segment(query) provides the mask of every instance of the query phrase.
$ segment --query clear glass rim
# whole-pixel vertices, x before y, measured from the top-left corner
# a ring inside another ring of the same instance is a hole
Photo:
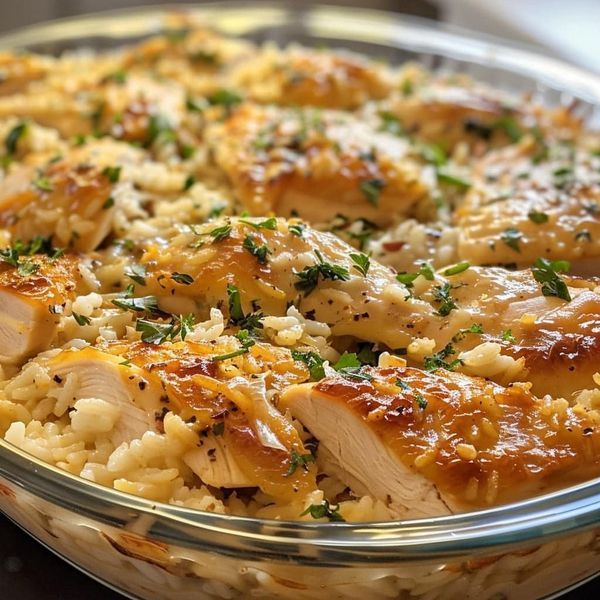
[[[304,549],[308,545],[320,547],[318,565],[328,561],[351,560],[355,562],[390,561],[457,555],[466,551],[484,551],[567,534],[597,526],[600,521],[600,478],[521,502],[476,512],[426,519],[360,523],[313,523],[262,519],[215,514],[139,498],[90,482],[45,463],[0,439],[0,475],[18,487],[62,507],[108,525],[125,526],[133,516],[143,514],[151,516],[153,538],[195,546],[199,544],[233,556],[250,549],[255,557],[284,557],[299,562],[311,562]],[[516,47],[466,35],[420,20],[367,9],[346,10],[342,7],[312,6],[300,9],[276,3],[212,2],[201,6],[175,5],[120,10],[35,25],[0,36],[0,48],[22,48],[47,42],[85,39],[90,36],[119,39],[158,32],[166,15],[180,11],[199,17],[227,33],[242,34],[259,26],[300,22],[309,33],[343,41],[345,37],[406,48],[486,65],[491,65],[529,76],[542,83],[600,106],[600,77],[560,61]]]

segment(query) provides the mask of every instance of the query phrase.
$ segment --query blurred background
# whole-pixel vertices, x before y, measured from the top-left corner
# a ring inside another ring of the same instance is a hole
[[[497,36],[508,38],[532,46],[537,46],[539,50],[565,59],[600,73],[600,0],[387,0],[322,0],[323,4],[353,5],[387,10],[439,20],[457,26]],[[50,19],[125,7],[155,4],[170,4],[162,0],[20,0],[16,2],[1,0],[0,5],[0,31]],[[309,4],[312,0],[292,0],[288,3]],[[181,0],[176,4],[187,4],[186,0]]]
[[[441,21],[453,26],[515,41],[520,44],[536,47],[539,52],[558,57],[600,73],[600,0],[337,0],[322,0],[323,4],[358,6],[384,10]],[[79,573],[55,557],[0,515],[0,600],[116,600],[120,597]],[[43,21],[99,11],[153,4],[169,4],[165,1],[139,0],[19,0],[15,2],[0,0],[0,32]],[[600,597],[600,582],[595,582],[565,596],[564,600],[575,600]],[[292,4],[309,4],[311,0],[290,0]],[[175,4],[189,4],[181,0]]]

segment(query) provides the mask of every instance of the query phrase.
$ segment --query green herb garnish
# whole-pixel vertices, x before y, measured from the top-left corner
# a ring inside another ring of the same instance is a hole
[[[457,308],[457,306],[450,294],[452,288],[449,283],[446,283],[442,286],[435,286],[432,291],[434,300],[440,304],[437,313],[440,316],[448,316],[452,310]]]
[[[72,312],[72,315],[75,320],[79,326],[86,326],[91,324],[91,318],[74,312]]]
[[[462,273],[468,269],[469,269],[470,265],[469,261],[463,261],[455,265],[444,270],[443,273],[444,276],[451,276],[456,275]]]
[[[316,353],[311,351],[307,352],[303,352],[295,350],[292,350],[292,358],[297,361],[302,362],[308,367],[311,379],[314,381],[319,381],[325,377],[324,364],[324,360]]]
[[[533,223],[538,224],[543,224],[547,222],[548,222],[549,217],[547,213],[534,211],[533,210],[528,213],[528,217]]]
[[[108,178],[111,183],[115,183],[119,181],[120,176],[122,167],[120,166],[108,166],[102,170],[102,174]]]
[[[523,235],[518,229],[514,228],[508,228],[501,234],[500,238],[502,242],[516,252],[520,252],[520,247],[519,245]]]
[[[370,260],[369,256],[363,253],[351,253],[350,258],[353,262],[353,268],[357,270],[365,278],[367,274],[370,267]]]
[[[368,201],[374,206],[378,206],[379,200],[380,195],[385,183],[382,179],[374,178],[368,180],[362,181],[359,186],[361,191]]]
[[[332,522],[345,522],[345,520],[339,513],[339,505],[334,506],[329,504],[328,500],[323,500],[322,504],[311,504],[306,510],[302,512],[300,516],[309,515],[314,519],[327,518]]]
[[[267,256],[272,253],[266,244],[261,245],[257,245],[254,239],[251,235],[247,235],[244,240],[242,246],[246,250],[257,259],[260,264],[266,264],[267,260]]]
[[[227,354],[212,357],[212,361],[218,361],[227,360],[248,353],[250,348],[256,344],[255,340],[251,338],[249,332],[243,329],[238,332],[236,336],[241,345],[240,349]]]
[[[176,272],[174,272],[171,276],[172,279],[177,283],[184,285],[190,285],[192,284],[194,280],[192,276],[188,274]]]
[[[544,258],[537,258],[531,270],[534,277],[538,282],[542,284],[542,294],[545,296],[555,296],[567,301],[571,301],[571,297],[567,286],[563,279],[557,273],[568,272],[570,268],[570,262],[563,260],[551,260]]]
[[[308,471],[308,463],[315,463],[315,457],[311,453],[303,454],[298,453],[295,449],[292,449],[290,456],[290,465],[288,470],[284,476],[290,476],[299,468],[297,467],[302,467],[306,471]]]
[[[305,267],[302,271],[294,273],[299,280],[294,284],[296,289],[303,292],[306,297],[317,287],[320,278],[324,280],[328,279],[333,281],[337,280],[346,281],[350,279],[349,271],[345,267],[325,262],[319,250],[314,249],[314,252],[317,258],[317,263],[309,267]]]

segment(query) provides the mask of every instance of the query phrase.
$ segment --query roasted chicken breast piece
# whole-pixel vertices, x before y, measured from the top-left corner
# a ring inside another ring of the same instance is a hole
[[[239,64],[232,70],[231,77],[238,87],[245,91],[249,99],[263,103],[272,103],[290,106],[308,106],[351,110],[359,107],[369,100],[384,98],[391,91],[393,82],[390,73],[383,65],[348,52],[321,51],[293,46],[283,50],[272,47]]]
[[[64,156],[54,157],[32,154],[27,161],[12,168],[4,180],[0,196],[0,226],[6,229],[14,240],[28,241],[36,237],[52,237],[56,246],[83,252],[94,251],[111,232],[115,212],[119,204],[117,191],[120,168],[123,164],[142,163],[142,155],[138,150],[111,140],[101,140],[69,151]]]
[[[382,102],[382,108],[398,119],[403,131],[421,142],[438,144],[447,151],[451,151],[460,143],[467,143],[472,151],[479,155],[491,147],[503,146],[515,142],[527,131],[535,131],[547,133],[556,139],[574,139],[581,131],[581,120],[571,113],[571,106],[552,109],[510,95],[461,75],[435,75],[425,73],[413,64],[402,69],[400,73],[401,91]]]
[[[433,170],[417,158],[407,140],[378,129],[380,125],[378,118],[373,123],[348,113],[307,109],[293,109],[243,104],[224,122],[211,124],[206,131],[206,142],[212,150],[216,163],[228,177],[238,198],[251,214],[262,215],[273,212],[279,216],[299,216],[313,223],[329,221],[339,213],[352,220],[362,218],[383,225],[390,223],[395,216],[419,215],[422,219],[434,216],[437,208],[430,192],[435,180]]]
[[[462,272],[434,282],[428,282],[429,289],[421,294],[436,310],[437,314],[446,313],[441,322],[433,322],[425,336],[435,339],[438,352],[434,359],[443,358],[442,363],[463,363],[463,368],[470,372],[478,371],[500,382],[507,383],[511,379],[503,379],[503,373],[512,373],[511,377],[532,382],[534,394],[570,397],[576,391],[594,386],[593,377],[598,368],[595,356],[600,345],[600,297],[595,283],[562,276],[551,269],[534,268],[539,278],[546,279],[546,284],[536,281],[533,270],[512,272],[501,268],[486,268],[470,267]],[[510,356],[521,362],[522,370],[517,365],[507,366],[505,359],[499,359],[498,350],[505,356]],[[570,299],[560,297],[564,292]]]
[[[458,256],[475,264],[513,264],[520,268],[531,266],[537,257],[571,261],[574,273],[585,275],[597,275],[596,267],[600,249],[600,157],[584,150],[575,150],[569,145],[540,146],[532,137],[520,144],[490,153],[477,164],[472,188],[455,214],[455,222],[461,232],[458,243]]]
[[[79,269],[79,259],[73,256],[64,256],[54,259],[40,255],[19,257],[17,267],[0,261],[0,363],[19,363],[49,347],[54,337],[62,308],[67,300],[73,299],[79,293],[87,291],[87,285]]]
[[[432,374],[411,367],[364,368],[360,373],[330,376],[316,384],[293,385],[283,394],[281,404],[303,423],[319,441],[319,452],[326,450],[328,461],[335,464],[337,473],[348,484],[390,503],[400,516],[433,516],[511,502],[600,475],[600,433],[597,413],[578,406],[570,407],[565,400],[537,399],[523,386],[505,388],[488,381],[442,370]]]
[[[145,286],[136,288],[136,294],[153,294],[162,299],[162,306],[170,312],[179,313],[196,312],[203,307],[206,314],[211,306],[221,307],[234,322],[239,315],[232,314],[230,302],[231,285],[239,289],[242,310],[247,314],[261,312],[267,315],[284,316],[290,304],[295,303],[304,316],[330,324],[336,336],[350,335],[375,342],[381,342],[392,348],[405,347],[424,327],[431,313],[430,305],[410,297],[406,288],[396,280],[392,271],[373,261],[363,274],[352,259],[355,250],[332,234],[320,232],[294,220],[249,218],[226,218],[191,227],[184,226],[173,236],[142,244],[145,250],[140,261],[146,272]]]
[[[184,419],[198,436],[197,448],[189,450],[184,458],[189,467],[208,485],[227,488],[258,487],[271,496],[287,499],[299,498],[315,488],[314,469],[305,463],[301,467],[295,458],[308,454],[293,424],[272,405],[272,397],[291,384],[308,380],[308,372],[305,366],[294,362],[289,351],[258,343],[240,353],[240,343],[232,336],[208,343],[185,341],[164,344],[114,342],[103,347],[65,350],[48,360],[51,372],[62,378],[70,372],[78,377],[77,398],[99,398],[120,409],[120,417],[115,430],[110,433],[115,444],[140,437],[147,431],[160,431],[165,414],[170,411]]]
[[[597,368],[593,356],[600,341],[600,297],[593,282],[570,279],[564,284],[572,302],[555,295],[545,295],[543,283],[537,282],[532,271],[513,272],[500,268],[467,268],[455,274],[419,276],[408,288],[397,280],[393,271],[371,260],[364,274],[359,268],[360,254],[331,234],[320,232],[292,220],[227,218],[199,226],[183,227],[177,235],[147,243],[140,261],[146,273],[145,286],[136,288],[136,294],[155,294],[167,312],[206,314],[209,306],[220,306],[235,323],[244,321],[239,315],[231,314],[232,286],[239,292],[243,315],[261,313],[283,317],[289,305],[294,303],[304,316],[329,324],[334,336],[351,336],[408,352],[408,357],[416,363],[444,358],[442,362],[463,361],[465,370],[484,369],[486,374],[502,383],[525,377],[533,382],[535,393],[555,392],[568,397],[575,391],[592,385],[592,377]],[[483,358],[476,351],[461,359],[460,353],[469,351],[487,341]],[[420,350],[422,337],[435,342],[428,354]],[[537,274],[555,282],[562,277],[550,271]]]

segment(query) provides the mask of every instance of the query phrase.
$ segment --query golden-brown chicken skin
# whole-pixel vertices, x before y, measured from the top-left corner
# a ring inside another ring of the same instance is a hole
[[[355,459],[365,469],[359,474],[366,489],[383,489],[393,501],[403,497],[402,486],[411,486],[415,478],[425,479],[435,486],[443,501],[453,510],[465,510],[514,501],[599,475],[600,432],[596,416],[580,406],[570,407],[566,401],[539,400],[521,386],[505,388],[485,380],[441,370],[430,373],[407,367],[390,368],[366,368],[354,375],[334,375],[317,383],[289,388],[284,395],[283,404],[320,438],[321,444],[333,448],[340,471],[351,470]],[[377,461],[387,461],[388,454],[406,470],[406,481],[392,478],[392,470],[382,473]],[[359,445],[366,434],[377,440],[374,446],[379,452],[357,459],[366,445]],[[438,502],[429,499],[430,514],[439,514]],[[422,498],[413,500],[409,508],[415,510]]]
[[[49,347],[54,337],[61,314],[67,300],[71,300],[79,293],[87,291],[87,285],[79,269],[79,259],[73,256],[63,256],[55,258],[41,255],[25,255],[15,259],[16,265],[0,262],[0,362],[19,363]]]
[[[542,146],[531,137],[522,143],[487,155],[476,167],[474,183],[463,204],[455,213],[455,221],[461,232],[458,245],[458,256],[475,264],[511,264],[521,268],[529,267],[537,257],[571,261],[574,273],[585,275],[596,275],[595,267],[600,249],[600,158],[587,151],[576,151],[569,145]]]
[[[392,88],[392,77],[384,66],[354,54],[338,52],[313,50],[305,48],[293,47],[281,51],[274,48],[238,65],[232,73],[232,77],[239,88],[245,91],[249,99],[263,103],[273,103],[289,106],[308,106],[351,110],[359,107],[369,100],[380,99],[388,95]]]
[[[67,373],[76,373],[85,393],[109,402],[122,412],[125,420],[119,426],[121,437],[128,440],[140,436],[147,427],[160,432],[162,420],[167,412],[173,412],[186,421],[198,436],[197,449],[190,450],[185,458],[190,467],[209,484],[222,487],[260,487],[265,493],[281,499],[291,500],[315,489],[314,468],[310,466],[295,468],[293,457],[308,454],[296,430],[271,403],[266,392],[277,393],[289,385],[308,380],[308,372],[305,366],[294,362],[289,351],[259,343],[240,353],[240,343],[233,337],[226,337],[217,342],[206,343],[186,341],[158,344],[139,342],[132,343],[116,342],[101,348],[89,347],[79,351],[64,351],[49,361],[52,371],[62,377]]]
[[[397,215],[420,215],[424,218],[435,215],[436,207],[431,194],[432,173],[415,157],[408,141],[378,129],[381,123],[376,116],[374,123],[340,112],[317,111],[310,109],[290,109],[244,104],[232,113],[225,122],[209,126],[205,138],[211,147],[217,164],[227,175],[237,196],[245,208],[253,215],[267,214],[272,211],[281,216],[298,216],[312,223],[329,221],[339,213],[351,219],[364,218],[381,225],[388,223]]]

